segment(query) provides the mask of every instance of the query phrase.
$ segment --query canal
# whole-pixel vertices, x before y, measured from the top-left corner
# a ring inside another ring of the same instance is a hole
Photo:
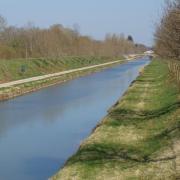
[[[88,136],[99,121],[107,114],[107,110],[119,99],[128,88],[132,81],[135,80],[139,73],[139,69],[145,66],[150,61],[146,58],[141,59],[112,67],[97,73],[82,77],[68,82],[43,89],[37,92],[25,95],[8,101],[0,102],[0,179],[5,180],[46,180],[60,169],[69,157],[76,152],[81,142]]]

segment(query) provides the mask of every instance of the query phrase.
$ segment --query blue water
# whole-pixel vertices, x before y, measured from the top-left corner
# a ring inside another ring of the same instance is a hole
[[[118,65],[94,74],[83,77],[61,84],[40,90],[40,91],[23,96],[4,102],[0,102],[0,180],[43,180],[47,179],[59,170],[65,162],[72,154],[76,152],[81,142],[88,136],[99,121],[107,114],[107,110],[120,98],[127,89],[130,84],[138,75],[138,70],[150,62],[145,58],[133,62],[129,62],[125,64]]]

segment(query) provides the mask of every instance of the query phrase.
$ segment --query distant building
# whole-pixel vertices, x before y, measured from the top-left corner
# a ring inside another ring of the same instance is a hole
[[[149,55],[153,55],[154,53],[154,51],[152,50],[147,50],[149,51],[145,51],[144,54]]]

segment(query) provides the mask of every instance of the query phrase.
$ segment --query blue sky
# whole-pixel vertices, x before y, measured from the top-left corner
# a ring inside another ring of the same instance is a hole
[[[74,24],[78,24],[80,28],[80,32],[85,35],[89,35],[97,39],[103,39],[106,33],[123,33],[127,35],[131,34],[134,38],[136,42],[143,43],[147,45],[152,45],[153,41],[153,35],[155,24],[159,19],[162,9],[164,0],[0,0],[0,14],[7,18],[8,24],[12,25],[23,26],[29,21],[34,22],[36,26],[45,27],[56,23],[61,24],[68,27],[73,27]]]

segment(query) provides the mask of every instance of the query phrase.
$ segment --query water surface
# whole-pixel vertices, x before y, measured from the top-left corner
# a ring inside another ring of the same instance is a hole
[[[83,77],[61,84],[57,85],[23,96],[4,102],[0,102],[0,179],[5,180],[43,180],[47,179],[55,173],[65,162],[72,154],[76,152],[82,140],[88,136],[99,121],[107,114],[107,110],[120,98],[127,89],[130,84],[138,75],[138,70],[149,62],[146,58],[124,64],[118,65],[94,74]]]

